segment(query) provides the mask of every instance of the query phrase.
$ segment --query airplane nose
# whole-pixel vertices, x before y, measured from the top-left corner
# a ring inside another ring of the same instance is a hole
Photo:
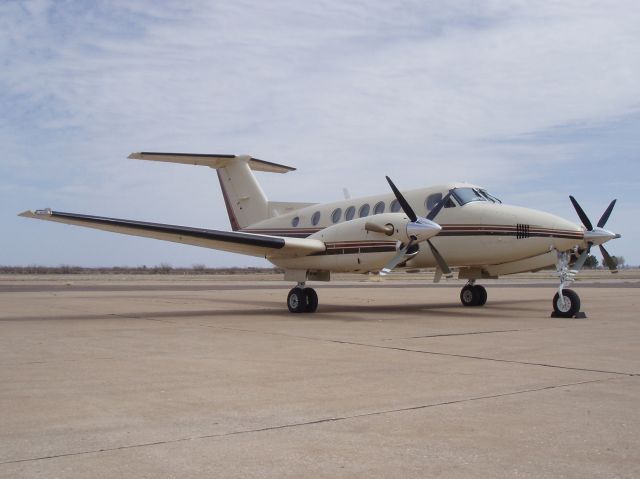
[[[407,223],[407,235],[411,238],[418,242],[425,241],[430,238],[437,235],[442,229],[440,225],[432,221],[425,218],[419,218],[414,222]]]

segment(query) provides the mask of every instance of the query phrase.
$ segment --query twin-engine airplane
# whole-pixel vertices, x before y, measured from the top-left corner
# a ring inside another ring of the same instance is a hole
[[[458,278],[468,280],[459,295],[463,306],[483,306],[487,300],[487,292],[476,280],[541,269],[555,264],[560,284],[553,300],[554,316],[571,317],[580,314],[580,297],[568,287],[583,265],[593,245],[598,245],[609,268],[616,273],[616,264],[603,246],[605,242],[621,236],[603,229],[617,200],[612,201],[595,227],[574,198],[570,198],[584,227],[550,214],[526,208],[505,205],[482,187],[464,183],[454,183],[418,189],[401,193],[387,176],[392,193],[322,204],[268,201],[251,170],[285,174],[296,169],[247,156],[141,152],[131,154],[128,158],[208,166],[216,169],[233,232],[144,222],[54,211],[50,209],[22,212],[21,216],[176,242],[265,258],[285,271],[285,280],[298,283],[288,294],[287,303],[290,312],[315,312],[318,306],[318,296],[314,289],[306,286],[306,281],[329,281],[331,272],[379,273],[384,276],[396,268],[414,269],[436,267],[435,282],[443,276],[452,277],[451,267],[458,267]]]

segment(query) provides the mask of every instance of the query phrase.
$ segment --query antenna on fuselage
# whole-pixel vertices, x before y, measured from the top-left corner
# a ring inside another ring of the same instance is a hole
[[[344,199],[347,200],[351,199],[351,196],[349,190],[345,187],[343,187],[343,191]]]

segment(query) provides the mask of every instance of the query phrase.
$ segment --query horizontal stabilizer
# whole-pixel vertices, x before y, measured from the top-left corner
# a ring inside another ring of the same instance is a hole
[[[54,211],[49,209],[22,212],[19,216],[76,225],[124,234],[151,238],[255,256],[268,257],[297,257],[325,251],[325,244],[320,240],[304,238],[293,238],[238,232],[232,232],[154,223]]]
[[[216,169],[223,168],[235,161],[246,161],[252,170],[276,173],[285,173],[297,170],[295,168],[254,158],[248,155],[207,154],[173,153],[151,152],[133,152],[127,158],[145,160],[177,163],[207,166]]]

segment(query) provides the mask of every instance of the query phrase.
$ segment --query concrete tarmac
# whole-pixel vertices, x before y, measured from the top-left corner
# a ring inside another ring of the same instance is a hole
[[[458,298],[461,281],[435,287],[415,281],[350,282],[315,285],[321,301],[318,313],[294,315],[286,312],[285,299],[291,285],[278,281],[193,280],[188,278],[112,280],[99,277],[79,282],[0,280],[0,478],[17,478],[388,477],[640,478],[640,284],[636,281],[575,285],[589,319],[550,319],[555,283],[486,283],[490,299],[484,308],[462,308]]]

